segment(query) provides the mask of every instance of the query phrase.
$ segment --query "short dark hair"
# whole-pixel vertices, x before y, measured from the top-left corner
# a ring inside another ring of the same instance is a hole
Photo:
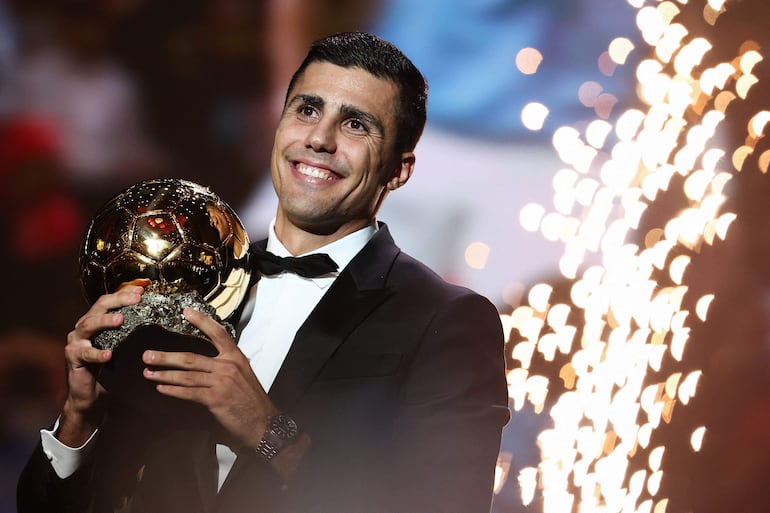
[[[399,88],[399,100],[396,106],[396,120],[397,124],[396,147],[398,151],[412,151],[420,138],[426,121],[427,85],[425,78],[409,58],[394,45],[374,35],[362,32],[343,32],[317,40],[311,46],[305,58],[292,77],[287,90],[287,98],[298,80],[312,62],[326,62],[346,68],[360,68],[379,78],[389,80]]]

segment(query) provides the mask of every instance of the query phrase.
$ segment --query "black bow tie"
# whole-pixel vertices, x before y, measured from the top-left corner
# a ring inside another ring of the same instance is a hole
[[[317,277],[334,272],[338,270],[338,266],[328,254],[322,253],[312,254],[300,257],[281,257],[263,249],[256,247],[250,248],[255,263],[255,267],[263,274],[268,275],[272,275],[280,273],[284,271],[294,273],[302,277],[311,278]]]

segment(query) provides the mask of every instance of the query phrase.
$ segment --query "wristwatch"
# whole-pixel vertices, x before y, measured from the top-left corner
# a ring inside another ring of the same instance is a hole
[[[286,414],[280,413],[274,416],[268,417],[266,429],[255,451],[266,460],[269,461],[284,447],[296,438],[299,432],[299,429],[296,421]]]

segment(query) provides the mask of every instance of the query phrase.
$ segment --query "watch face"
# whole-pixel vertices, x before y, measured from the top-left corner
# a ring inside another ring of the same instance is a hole
[[[290,417],[284,414],[280,414],[271,419],[271,430],[275,435],[284,440],[288,440],[294,437],[298,431],[297,423]]]

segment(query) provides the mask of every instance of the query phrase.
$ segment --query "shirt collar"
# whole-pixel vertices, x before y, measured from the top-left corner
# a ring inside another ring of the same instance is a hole
[[[315,278],[308,278],[323,287],[328,286],[375,234],[378,230],[377,222],[373,222],[366,226],[331,243],[305,254],[316,253],[325,253],[329,255],[338,266],[339,271],[326,276]],[[270,224],[268,232],[267,250],[279,256],[283,257],[292,255],[279,240],[274,230],[275,222],[274,218]]]

